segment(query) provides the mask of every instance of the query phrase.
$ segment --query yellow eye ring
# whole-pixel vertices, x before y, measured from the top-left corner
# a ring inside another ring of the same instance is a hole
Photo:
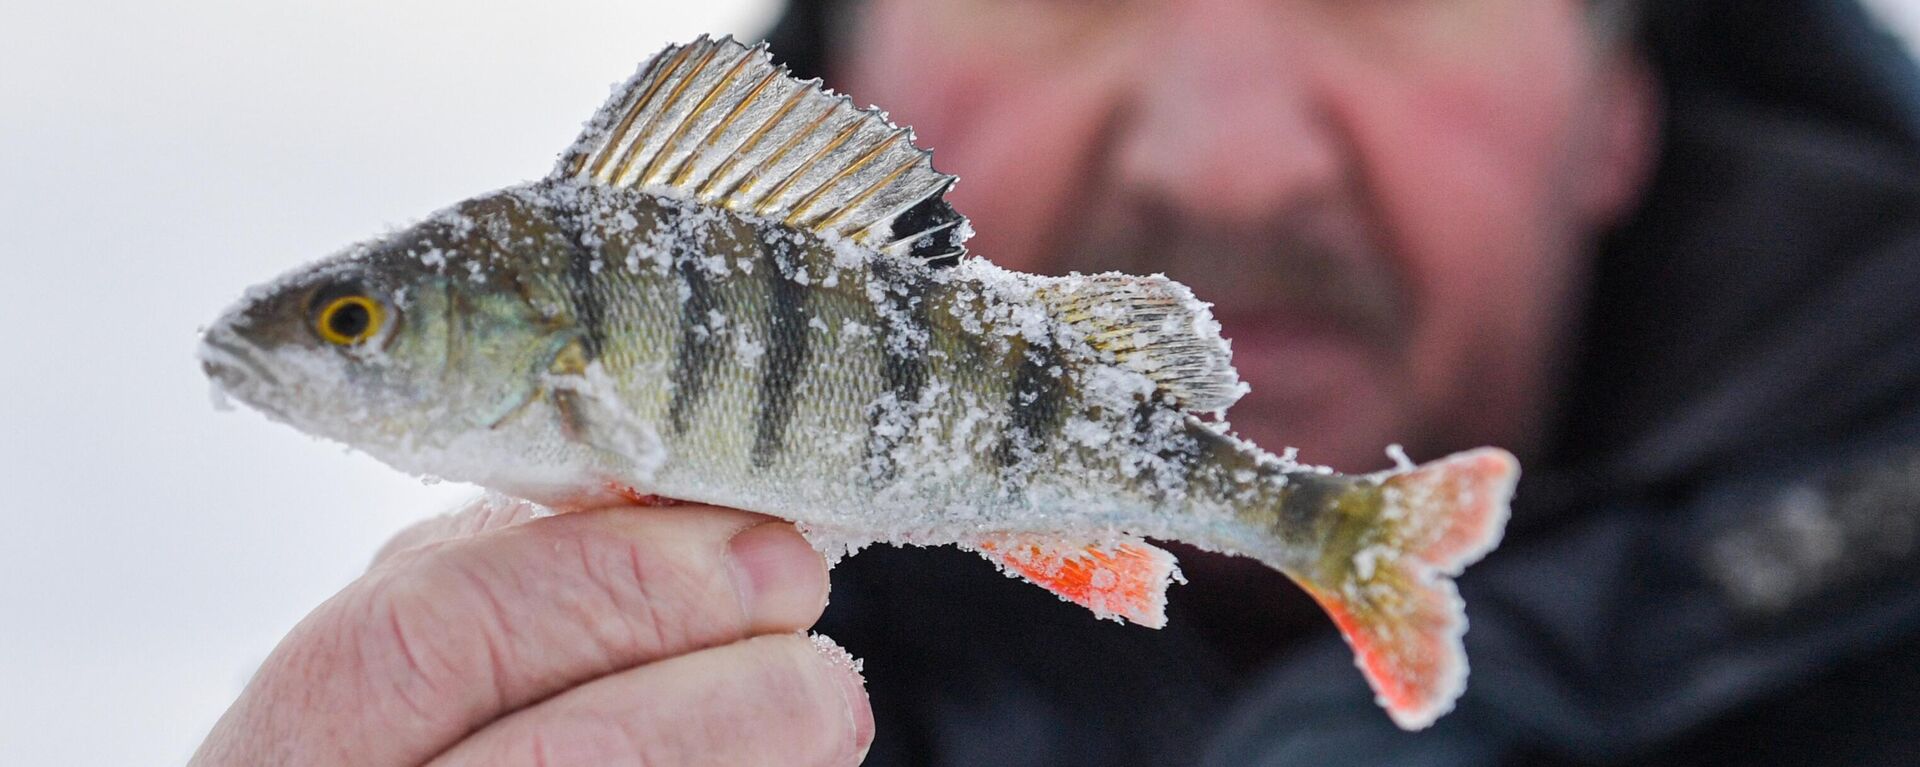
[[[384,321],[384,311],[379,303],[368,297],[360,295],[350,295],[332,299],[322,308],[315,319],[315,329],[322,339],[335,345],[346,346],[363,342],[378,333]]]

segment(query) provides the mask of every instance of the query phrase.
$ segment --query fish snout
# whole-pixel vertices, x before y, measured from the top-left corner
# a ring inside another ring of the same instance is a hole
[[[279,381],[260,362],[258,348],[233,329],[225,320],[204,331],[198,353],[203,372],[226,390],[237,392],[252,384],[276,385]]]

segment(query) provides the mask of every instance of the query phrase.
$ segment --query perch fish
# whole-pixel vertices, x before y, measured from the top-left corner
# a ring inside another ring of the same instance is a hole
[[[765,47],[704,38],[662,51],[611,96],[546,178],[480,196],[254,289],[203,332],[200,360],[220,391],[298,429],[357,448],[403,471],[471,483],[564,509],[656,497],[725,505],[787,518],[835,557],[872,542],[960,545],[1098,615],[1159,628],[1175,560],[1146,539],[1170,539],[1260,560],[1301,584],[1335,619],[1382,704],[1401,727],[1422,728],[1450,709],[1465,685],[1464,609],[1450,578],[1498,543],[1519,466],[1509,453],[1489,447],[1381,474],[1349,476],[1297,463],[1233,436],[1220,418],[1244,390],[1208,306],[1166,277],[1107,274],[1046,277],[1009,272],[963,250],[969,225],[942,197],[956,179],[936,171],[909,131],[773,64]]]

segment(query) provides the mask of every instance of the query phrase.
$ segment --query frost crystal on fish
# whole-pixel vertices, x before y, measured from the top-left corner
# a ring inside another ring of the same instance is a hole
[[[565,509],[656,495],[782,516],[834,561],[872,543],[960,544],[1102,617],[1161,626],[1167,586],[1181,577],[1171,555],[1146,539],[1173,539],[1256,558],[1297,578],[1337,615],[1397,722],[1419,728],[1446,709],[1464,677],[1458,602],[1447,579],[1496,543],[1517,468],[1503,452],[1479,451],[1416,467],[1396,452],[1397,471],[1351,478],[1265,451],[1233,435],[1221,415],[1245,390],[1207,304],[1167,277],[1100,274],[1047,277],[1009,272],[963,250],[972,228],[943,198],[952,183],[902,129],[819,88],[781,75],[762,49],[708,39],[664,52],[612,96],[547,178],[474,198],[249,292],[205,334],[202,363],[226,393],[302,430],[359,448],[406,472],[462,480]]]
[[[864,665],[862,661],[854,657],[832,639],[822,634],[816,633],[811,633],[807,636],[817,652],[830,661],[834,665],[860,675],[864,673]]]

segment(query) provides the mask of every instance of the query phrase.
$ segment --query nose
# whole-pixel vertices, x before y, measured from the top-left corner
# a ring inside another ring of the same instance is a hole
[[[1323,64],[1310,19],[1292,4],[1263,0],[1194,0],[1165,3],[1157,40],[1138,61],[1118,139],[1117,181],[1150,192],[1202,220],[1245,221],[1266,217],[1339,184],[1343,160],[1322,77]]]

